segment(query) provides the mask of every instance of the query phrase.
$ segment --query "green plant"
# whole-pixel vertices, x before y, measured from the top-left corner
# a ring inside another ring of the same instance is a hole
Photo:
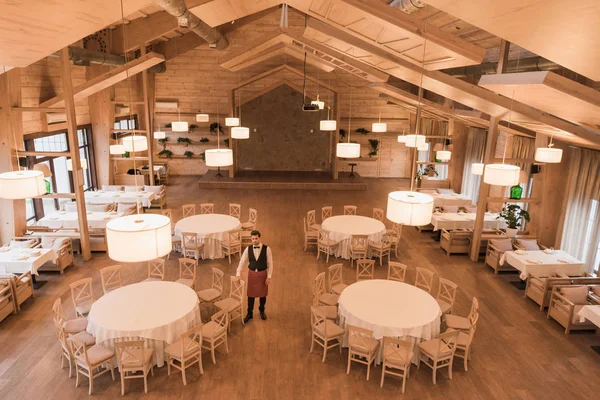
[[[369,143],[371,147],[371,152],[368,153],[368,156],[371,157],[376,156],[378,153],[378,148],[380,141],[377,139],[369,139]]]
[[[219,129],[220,133],[224,133],[223,132],[222,126],[218,122],[214,122],[213,124],[212,122],[209,128],[211,133],[216,134],[217,134],[217,129]]]
[[[230,139],[228,138],[226,139],[224,139],[224,143],[229,149],[230,143]]]
[[[355,131],[355,132],[360,133],[364,135],[368,134],[369,132],[370,134],[370,131],[364,128],[357,128]]]
[[[199,156],[202,161],[205,161],[205,152],[203,151]]]
[[[425,165],[420,165],[417,171],[417,178],[416,176],[417,181],[421,181],[423,175],[430,175],[430,173],[433,173],[433,175],[437,176],[439,175],[437,171],[435,169],[435,165],[433,164],[429,164]]]
[[[171,128],[172,127],[172,123],[168,123],[166,124],[165,125],[166,128]]]
[[[123,158],[129,158],[130,156],[130,152],[126,152],[122,154]]]
[[[513,204],[508,204],[501,211],[496,219],[501,219],[505,221],[510,229],[518,229],[522,224],[523,219],[528,222],[530,221],[530,216],[527,211],[522,209],[519,205]]]
[[[158,153],[159,157],[167,157],[165,158],[171,159],[173,155],[172,151],[165,149],[164,149]]]
[[[168,137],[164,137],[166,138],[158,139],[158,143],[162,145],[163,145],[163,150],[166,149],[166,142],[167,142],[169,138]]]
[[[186,137],[178,137],[177,139],[177,143],[179,144],[184,143],[186,147],[190,144],[191,144],[191,139],[190,139]]]
[[[209,139],[205,137],[201,137],[199,141],[199,142],[204,143],[209,142]]]
[[[189,126],[189,130],[192,131],[197,128],[198,128],[198,125],[194,124],[190,124]]]
[[[344,139],[346,135],[346,130],[344,129],[340,129],[339,131],[340,139]]]
[[[189,159],[191,159],[194,154],[192,151],[185,151],[184,153],[184,157],[185,156]]]

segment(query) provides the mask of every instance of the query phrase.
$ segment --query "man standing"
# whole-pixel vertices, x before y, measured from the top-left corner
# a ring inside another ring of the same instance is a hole
[[[249,322],[253,317],[254,304],[256,296],[260,298],[259,308],[261,319],[266,320],[267,318],[265,312],[266,297],[268,294],[268,285],[270,284],[273,267],[271,248],[261,243],[261,233],[257,230],[252,230],[251,235],[252,245],[245,249],[242,255],[237,269],[236,276],[240,277],[242,269],[247,265],[249,269],[248,274],[247,294],[248,298],[248,308],[244,323]]]

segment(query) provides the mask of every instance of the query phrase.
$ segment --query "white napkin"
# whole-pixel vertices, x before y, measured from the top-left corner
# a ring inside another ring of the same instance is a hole
[[[10,248],[6,246],[2,247],[0,247],[0,252],[5,252],[10,251]]]
[[[527,259],[526,261],[531,264],[542,264],[543,262],[539,260],[535,260]]]
[[[516,249],[515,254],[522,255],[526,254],[526,251],[522,250],[517,250]]]
[[[14,256],[13,259],[16,260],[25,260],[29,258],[29,256],[25,254],[21,254]]]
[[[559,262],[564,263],[570,263],[568,264],[572,263],[568,260],[564,259],[558,259]]]

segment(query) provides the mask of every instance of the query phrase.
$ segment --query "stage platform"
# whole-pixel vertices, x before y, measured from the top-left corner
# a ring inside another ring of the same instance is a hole
[[[217,171],[211,170],[200,178],[198,182],[200,188],[209,189],[241,189],[264,190],[280,189],[289,190],[305,190],[309,189],[324,190],[347,190],[362,191],[367,190],[367,185],[358,173],[354,173],[354,177],[350,177],[348,172],[339,172],[339,180],[334,180],[328,172],[257,171],[239,171],[234,178],[229,178],[228,171],[221,171],[222,177],[216,177]]]

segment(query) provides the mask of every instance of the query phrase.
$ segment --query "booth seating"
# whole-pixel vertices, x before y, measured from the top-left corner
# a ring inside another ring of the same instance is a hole
[[[0,275],[0,290],[2,290],[2,286],[11,286],[12,295],[16,311],[20,311],[21,305],[28,299],[33,297],[33,280],[30,270],[20,275],[10,274]]]
[[[529,274],[528,277],[524,296],[531,299],[540,306],[540,311],[549,306],[552,289],[556,286],[581,285],[600,284],[600,278],[590,275],[586,273],[585,276],[577,277],[569,276],[562,274],[557,274],[547,277],[541,277],[534,274]]]
[[[595,302],[596,297],[600,293],[600,285],[555,285],[552,289],[548,310],[547,319],[552,318],[565,328],[565,334],[569,334],[572,330],[596,330],[597,326],[586,319],[582,322],[578,314],[582,307],[586,305],[599,304]],[[590,295],[591,292],[596,295]]]

